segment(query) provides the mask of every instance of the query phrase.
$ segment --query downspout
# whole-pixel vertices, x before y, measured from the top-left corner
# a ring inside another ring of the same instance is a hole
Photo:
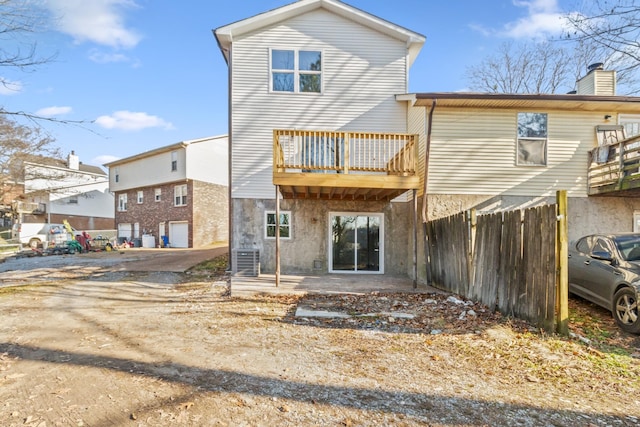
[[[228,105],[228,130],[227,134],[228,142],[228,257],[229,271],[234,271],[232,270],[237,267],[232,265],[232,259],[233,261],[232,252],[234,246],[233,229],[234,224],[232,190],[232,145],[233,147],[232,138],[232,114],[233,116],[232,107],[232,49],[230,45],[228,52]]]
[[[428,202],[427,198],[428,182],[429,162],[432,128],[432,122],[433,114],[437,104],[437,99],[434,99],[428,117],[425,152],[424,167],[423,188],[422,215],[424,239],[425,245],[424,250],[427,283],[431,285],[431,272],[429,262],[430,256],[429,249],[429,245],[427,233],[428,211]]]

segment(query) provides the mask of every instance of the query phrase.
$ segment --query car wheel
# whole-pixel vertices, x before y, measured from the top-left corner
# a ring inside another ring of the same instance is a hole
[[[36,238],[31,238],[29,242],[29,247],[33,249],[37,249],[40,245],[41,241],[40,240]]]
[[[638,302],[638,297],[635,291],[630,288],[623,288],[616,292],[614,297],[613,312],[614,318],[619,327],[625,331],[636,334],[640,334],[640,322]]]

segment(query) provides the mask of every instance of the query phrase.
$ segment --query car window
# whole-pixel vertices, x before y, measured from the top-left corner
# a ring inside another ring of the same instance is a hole
[[[592,249],[592,253],[599,252],[606,252],[610,253],[612,252],[610,246],[606,240],[601,238],[598,238],[595,242]]]
[[[591,237],[587,236],[579,240],[577,244],[576,243],[576,248],[579,252],[584,253],[586,254],[591,253],[590,246]]]

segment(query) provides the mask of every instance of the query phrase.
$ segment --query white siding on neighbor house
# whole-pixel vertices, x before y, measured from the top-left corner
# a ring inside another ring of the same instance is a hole
[[[100,175],[65,169],[37,166],[29,166],[27,173],[38,178],[34,179],[28,179],[25,183],[25,192],[31,192],[39,190],[47,190],[46,194],[33,197],[32,200],[39,203],[44,203],[48,205],[48,213],[81,216],[91,216],[109,218],[114,218],[114,196],[109,191],[109,183],[106,175]]]
[[[114,218],[114,197],[108,188],[108,183],[106,179],[101,183],[88,185],[71,189],[69,194],[50,194],[49,213],[54,214],[73,215],[82,216]]]
[[[186,175],[188,179],[193,180],[226,186],[228,183],[228,138],[225,136],[190,144],[186,148],[187,151],[186,156]]]
[[[323,10],[316,10],[234,41],[231,58],[232,82],[232,198],[274,198],[275,191],[272,182],[273,142],[272,129],[309,129],[350,130],[380,132],[406,132],[406,103],[395,101],[394,95],[407,92],[407,52],[405,43]],[[323,93],[269,93],[269,59],[270,49],[322,50],[322,79]]]
[[[429,194],[461,194],[529,196],[553,196],[557,190],[567,190],[570,196],[586,196],[586,184],[588,152],[596,145],[595,126],[602,123],[604,112],[536,111],[548,113],[548,139],[547,166],[516,166],[516,136],[517,116],[518,110],[473,110],[461,111],[436,109],[433,120],[428,189]]]
[[[175,150],[160,153],[152,156],[113,166],[110,166],[109,174],[110,190],[114,192],[160,184],[186,180],[185,151],[183,147]],[[177,151],[177,171],[171,171],[172,153],[173,151]],[[116,170],[118,170],[119,180],[115,182],[116,174]]]

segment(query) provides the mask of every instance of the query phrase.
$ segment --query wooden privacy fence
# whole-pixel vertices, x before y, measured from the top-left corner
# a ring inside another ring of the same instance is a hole
[[[527,320],[550,332],[555,330],[556,325],[558,262],[557,251],[557,232],[558,214],[556,204],[538,207],[476,216],[473,210],[428,222],[426,228],[428,251],[428,267],[432,285],[482,303],[507,315]]]

